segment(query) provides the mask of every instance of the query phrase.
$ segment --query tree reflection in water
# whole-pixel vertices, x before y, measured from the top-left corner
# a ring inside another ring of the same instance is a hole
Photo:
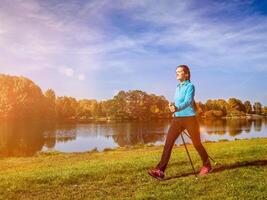
[[[253,124],[255,132],[260,132],[262,129],[263,124],[267,124],[266,119],[260,119],[262,118],[256,119],[246,119],[240,118],[242,119],[208,119],[200,120],[201,124],[201,126],[205,128],[207,133],[207,134],[211,135],[214,134],[223,135],[227,133],[231,136],[236,136],[244,132],[249,133],[251,132],[252,126]]]
[[[33,156],[37,152],[41,151],[45,145],[49,149],[54,147],[57,142],[65,142],[71,140],[75,140],[76,136],[76,130],[75,126],[58,126],[55,124],[51,124],[32,122],[6,122],[0,124],[0,157],[25,156]]]
[[[76,125],[70,124],[72,125],[62,125],[64,124],[58,125],[54,124],[50,126],[49,129],[46,129],[43,134],[46,141],[45,143],[45,147],[46,147],[49,149],[53,149],[54,145],[55,147],[56,142],[66,142],[77,139],[76,138]]]
[[[233,119],[228,119],[227,122],[228,131],[230,136],[235,136],[241,134],[243,130],[248,130],[246,131],[250,130],[249,131],[251,130],[251,126],[252,124],[248,122],[251,122],[251,120],[245,119],[241,119],[237,120]]]
[[[260,132],[262,128],[262,119],[260,118],[254,121],[254,128],[255,132]]]
[[[200,125],[203,127],[204,126],[206,130],[207,134],[211,135],[212,134],[224,135],[226,132],[226,120],[222,119],[203,119],[205,120],[200,120]]]
[[[91,150],[90,148],[113,148],[117,146],[123,147],[128,146],[132,146],[140,144],[162,144],[168,131],[171,120],[157,120],[159,121],[143,122],[132,122],[110,123],[105,123],[101,124],[97,123],[85,124],[71,124],[35,123],[26,122],[6,123],[0,123],[0,156],[10,157],[13,156],[33,156],[37,151],[58,150],[56,143],[61,143],[61,148],[65,151],[71,146],[74,151],[78,152],[82,149],[80,147],[82,143],[84,149]],[[214,141],[226,138],[246,138],[262,136],[266,138],[265,133],[267,123],[267,119],[201,119],[200,121],[201,133],[208,134],[206,138],[208,140],[210,136]],[[72,141],[71,145],[67,142]]]
[[[0,126],[0,155],[3,156],[31,156],[36,153],[36,152],[41,150],[45,142],[42,134],[43,130],[44,127],[40,126],[40,124],[35,123],[17,122],[15,123],[11,122],[7,122],[5,123],[1,123]]]
[[[142,144],[155,143],[159,141],[163,141],[169,125],[169,121],[163,120],[157,120],[159,121],[147,122],[142,122],[128,123],[120,124],[113,126],[113,133],[117,133],[112,136],[114,140],[120,147],[131,146],[139,144]]]

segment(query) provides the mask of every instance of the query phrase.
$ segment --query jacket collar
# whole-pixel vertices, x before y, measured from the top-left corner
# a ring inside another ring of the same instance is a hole
[[[185,82],[180,83],[177,85],[178,87],[181,86],[185,86],[189,83],[191,82],[188,80],[183,81]]]

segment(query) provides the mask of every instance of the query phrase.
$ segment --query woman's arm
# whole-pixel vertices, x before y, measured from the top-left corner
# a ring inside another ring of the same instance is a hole
[[[190,84],[188,87],[188,89],[186,91],[185,97],[183,102],[176,106],[177,107],[177,111],[179,111],[184,109],[190,105],[191,105],[194,99],[194,95],[195,91],[194,85]]]

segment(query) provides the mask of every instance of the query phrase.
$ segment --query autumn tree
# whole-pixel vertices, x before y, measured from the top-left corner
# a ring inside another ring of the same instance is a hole
[[[45,111],[45,114],[46,118],[52,120],[56,118],[56,97],[55,93],[52,89],[48,89],[45,93],[44,95],[45,97],[45,106],[46,104],[45,109],[46,107]]]
[[[103,101],[102,106],[102,108],[106,114],[106,115],[109,119],[113,119],[116,118],[117,113],[117,109],[116,105],[117,105],[115,100],[113,99],[108,99],[110,100]]]
[[[219,100],[208,100],[205,105],[205,111],[204,116],[209,117],[221,117],[226,115],[227,114],[227,110],[228,104],[225,100],[221,99],[217,99]]]
[[[148,96],[149,112],[148,110],[149,116],[149,117],[154,118],[165,118],[169,116],[170,114],[170,112],[168,106],[168,102],[165,98],[164,96],[158,96],[154,94],[152,94]]]
[[[255,114],[261,114],[262,110],[262,104],[259,102],[255,102],[253,106],[253,111],[254,109]]]
[[[58,97],[56,100],[56,110],[57,118],[60,120],[64,119],[68,119],[75,118],[76,116],[76,109],[78,104],[75,98],[69,97],[63,96],[65,97]]]
[[[264,106],[262,109],[262,114],[266,116],[267,116],[267,106]]]
[[[95,101],[94,103],[93,101],[92,108],[92,113],[93,117],[105,117],[106,115],[103,109],[103,102],[101,101],[99,102]]]
[[[78,105],[76,110],[76,114],[78,118],[89,118],[93,116],[93,104],[96,103],[96,100],[83,99],[78,101]]]
[[[246,110],[245,111],[245,107],[242,102],[242,101],[236,98],[229,98],[228,103],[228,110],[231,111],[235,110],[238,111],[245,112]]]
[[[196,102],[196,109],[197,115],[202,116],[204,114],[205,110],[205,104],[204,104],[201,102]]]
[[[5,75],[0,75],[0,118],[5,119],[17,119],[34,120],[43,118],[44,106],[44,97],[40,88],[32,81],[24,77],[20,76],[21,77]]]
[[[250,101],[246,101],[244,102],[245,112],[249,114],[252,113],[252,107]]]

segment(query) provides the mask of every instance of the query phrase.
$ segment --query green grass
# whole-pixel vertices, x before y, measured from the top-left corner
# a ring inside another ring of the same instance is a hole
[[[33,157],[23,158],[4,158],[0,159],[0,199],[267,199],[267,139],[252,139],[250,140],[224,141],[216,143],[206,143],[204,144],[209,153],[220,165],[216,167],[214,172],[195,181],[194,175],[182,176],[192,172],[184,147],[180,146],[174,147],[171,159],[167,168],[165,181],[159,181],[147,175],[147,169],[156,165],[160,158],[163,147],[149,146],[140,146],[132,148],[120,148],[116,150],[110,150],[103,152],[77,153],[68,154],[55,152],[53,153],[42,153]],[[201,168],[201,161],[193,147],[188,145],[189,150],[196,169]]]

